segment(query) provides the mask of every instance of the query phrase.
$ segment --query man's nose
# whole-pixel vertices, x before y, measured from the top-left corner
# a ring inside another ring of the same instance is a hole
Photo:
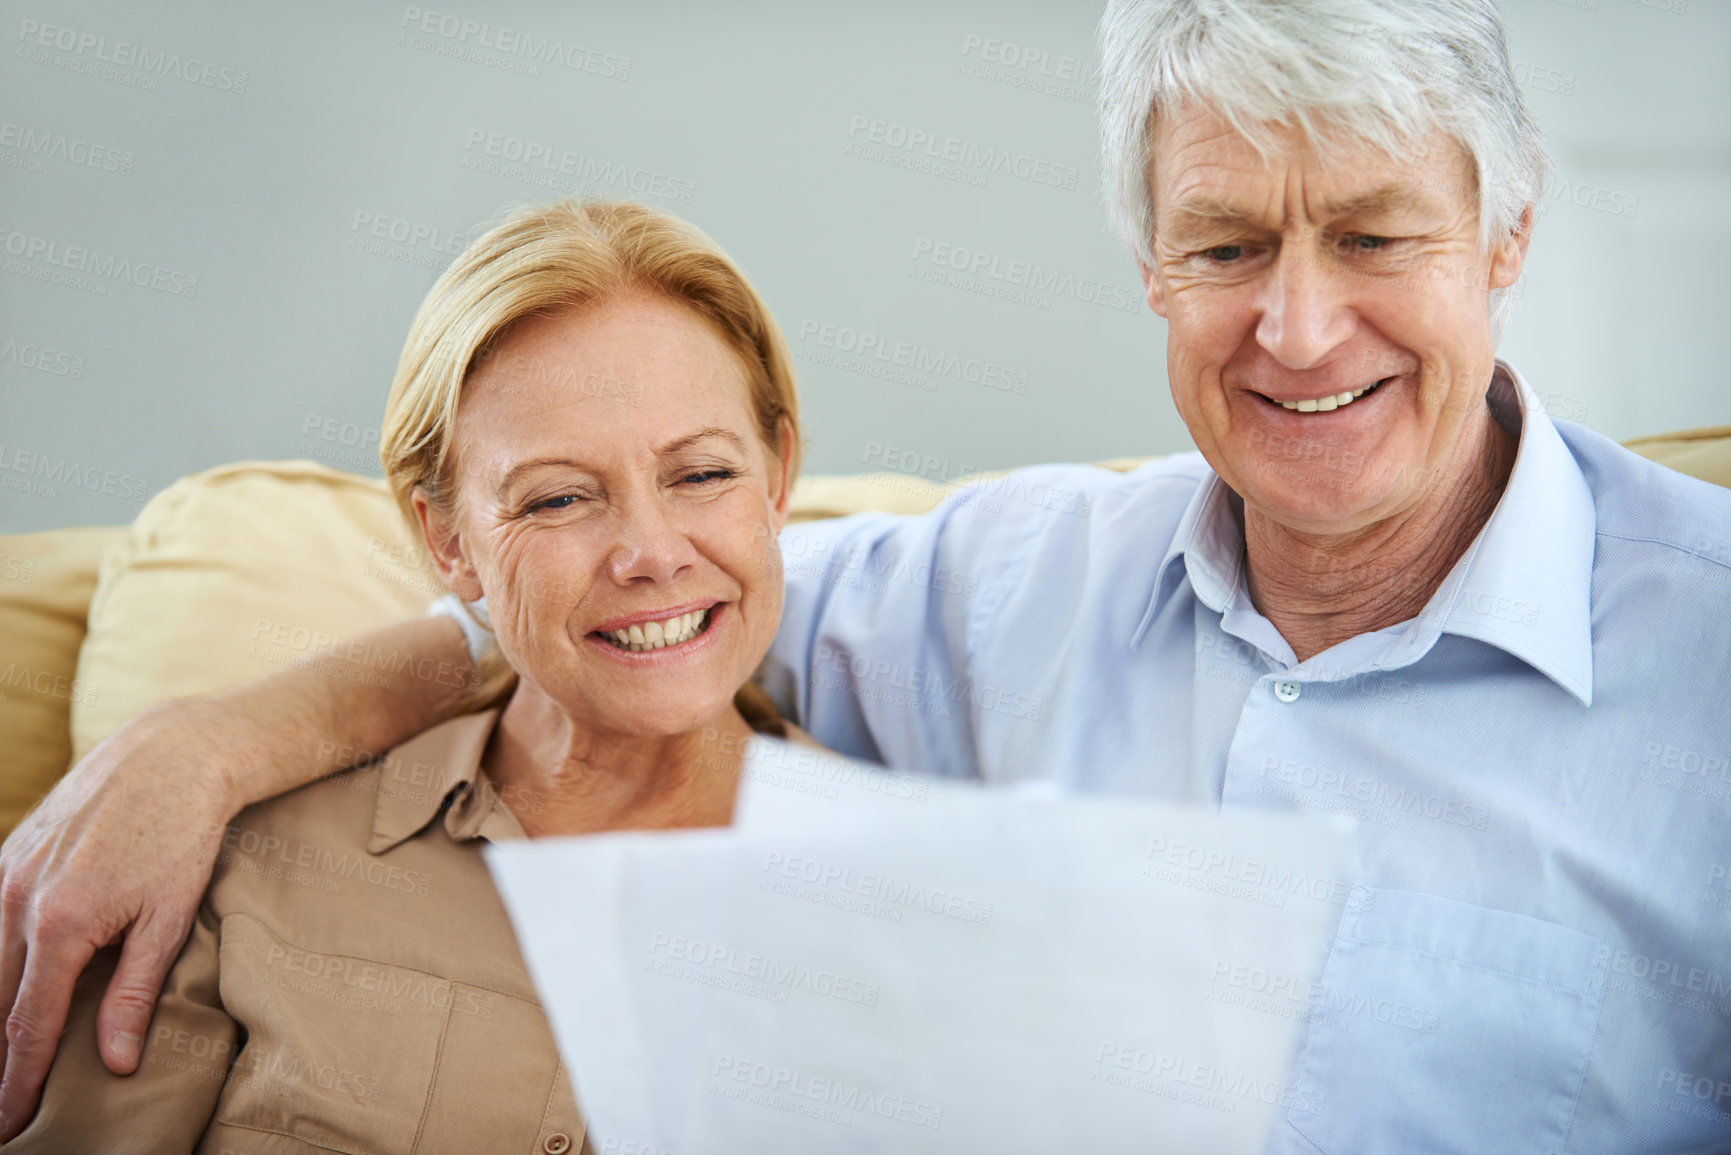
[[[1340,283],[1342,272],[1325,267],[1316,254],[1288,245],[1277,256],[1264,281],[1260,295],[1261,315],[1256,332],[1257,342],[1287,369],[1302,370],[1314,367],[1351,336],[1357,321],[1346,303],[1346,287]]]
[[[608,556],[609,573],[615,582],[622,585],[638,582],[669,583],[694,564],[697,555],[687,533],[664,501],[653,497],[632,501],[618,511],[618,536]]]

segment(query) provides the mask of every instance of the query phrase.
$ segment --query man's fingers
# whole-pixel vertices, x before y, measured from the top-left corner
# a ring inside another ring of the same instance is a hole
[[[168,926],[147,917],[136,924],[127,935],[118,966],[107,987],[97,1018],[97,1040],[105,1065],[116,1075],[130,1075],[136,1068],[156,1002],[167,973],[183,947],[187,925]]]
[[[4,1075],[0,1079],[0,1141],[13,1137],[34,1113],[45,1078],[56,1051],[77,979],[95,952],[94,945],[74,943],[54,955],[42,946],[28,954],[17,998],[6,1021],[5,1033],[8,1046]]]
[[[10,1014],[22,979],[27,951],[26,936],[28,925],[28,889],[8,878],[0,878],[0,1020]],[[0,1032],[0,1071],[4,1070],[7,1052],[4,1032]]]

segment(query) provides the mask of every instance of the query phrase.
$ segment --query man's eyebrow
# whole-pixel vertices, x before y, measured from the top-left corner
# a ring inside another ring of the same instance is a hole
[[[1244,223],[1252,220],[1252,214],[1244,211],[1222,200],[1211,197],[1196,197],[1179,201],[1173,208],[1174,215],[1209,221],[1222,221],[1232,223]]]
[[[1423,193],[1406,184],[1393,184],[1337,201],[1325,202],[1321,213],[1326,217],[1365,215],[1408,208],[1423,201]]]
[[[1392,184],[1371,191],[1324,203],[1321,207],[1321,215],[1326,218],[1371,214],[1408,208],[1423,201],[1422,193],[1406,184]],[[1179,201],[1172,209],[1174,216],[1205,222],[1221,222],[1235,224],[1257,224],[1255,215],[1217,197],[1199,196]]]
[[[712,437],[719,437],[731,443],[735,448],[744,451],[745,443],[739,435],[728,429],[720,427],[705,427],[667,443],[657,450],[657,456],[665,456],[679,451]],[[545,466],[566,466],[585,470],[590,467],[582,462],[566,457],[549,456],[531,459],[518,463],[509,470],[499,482],[499,489],[506,489],[523,473]]]

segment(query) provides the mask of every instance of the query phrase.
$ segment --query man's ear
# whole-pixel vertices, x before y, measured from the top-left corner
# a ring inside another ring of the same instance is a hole
[[[411,503],[438,576],[450,590],[467,602],[479,600],[484,593],[453,518],[433,504],[422,487],[416,486],[411,495]]]
[[[1496,244],[1491,254],[1490,273],[1490,287],[1496,289],[1514,285],[1521,274],[1530,241],[1534,220],[1533,206],[1529,203],[1524,208],[1515,226],[1508,235]]]
[[[1153,312],[1163,318],[1167,317],[1164,287],[1156,272],[1139,259],[1136,264],[1145,289],[1145,297]]]
[[[791,471],[796,434],[792,423],[784,416],[778,423],[777,454],[769,463],[771,472],[769,494],[771,499],[773,524],[777,533],[784,528],[787,520],[792,486]]]

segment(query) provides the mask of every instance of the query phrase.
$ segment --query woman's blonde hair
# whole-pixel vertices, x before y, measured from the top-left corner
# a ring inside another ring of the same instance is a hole
[[[797,473],[801,449],[794,372],[785,341],[770,312],[745,277],[717,245],[693,225],[660,210],[629,202],[568,199],[515,211],[470,244],[430,289],[413,320],[393,381],[380,436],[380,456],[385,477],[410,524],[415,524],[410,495],[419,486],[438,509],[451,510],[451,436],[465,378],[515,323],[527,317],[599,302],[632,291],[652,292],[694,310],[737,355],[746,378],[750,406],[765,446],[791,453],[789,484]]]

